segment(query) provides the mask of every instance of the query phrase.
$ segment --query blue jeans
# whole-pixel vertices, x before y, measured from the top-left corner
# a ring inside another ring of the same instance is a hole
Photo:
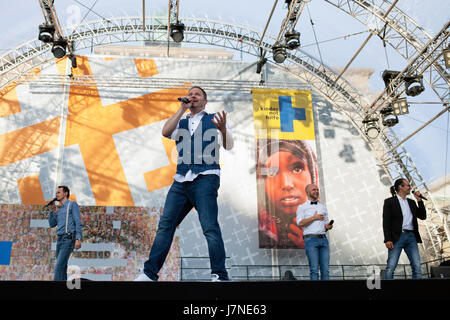
[[[168,193],[164,207],[163,213],[160,219],[157,232],[149,255],[149,259],[144,263],[144,273],[150,278],[154,280],[158,279],[158,273],[163,265],[171,246],[176,227],[178,226],[193,207],[197,210],[202,229],[207,241],[211,268],[211,273],[218,275],[220,280],[228,280],[228,274],[225,267],[225,249],[218,220],[217,192],[220,185],[220,180],[219,176],[213,174],[211,175],[199,175],[194,181],[181,183],[174,181]]]
[[[67,273],[68,261],[70,256],[74,249],[75,243],[75,239],[72,239],[64,235],[64,236],[58,238],[56,248],[56,263],[54,271],[54,281],[67,281]]]
[[[388,249],[388,256],[387,265],[384,278],[387,279],[393,279],[394,271],[397,266],[399,258],[403,248],[407,255],[412,269],[412,279],[420,279],[422,278],[419,252],[416,238],[413,232],[402,232],[399,238],[395,244],[393,249]]]
[[[330,256],[329,245],[328,241],[326,237],[320,238],[310,237],[306,237],[304,240],[305,247],[310,269],[310,280],[319,280],[319,267],[320,269],[320,280],[329,280],[329,264]]]

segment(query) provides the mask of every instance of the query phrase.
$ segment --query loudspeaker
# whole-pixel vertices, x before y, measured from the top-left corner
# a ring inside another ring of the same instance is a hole
[[[450,266],[438,266],[436,267],[432,266],[431,269],[431,278],[450,278]]]

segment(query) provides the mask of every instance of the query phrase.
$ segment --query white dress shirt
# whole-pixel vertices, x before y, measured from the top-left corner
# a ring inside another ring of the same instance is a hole
[[[303,235],[316,234],[326,234],[325,228],[325,224],[328,223],[328,213],[326,207],[322,204],[318,202],[317,204],[311,204],[311,200],[307,200],[306,202],[298,206],[296,216],[297,220],[297,224],[299,224],[301,220],[311,218],[316,212],[324,215],[324,220],[316,220],[311,223],[303,228]]]
[[[192,116],[189,114],[185,117],[188,121],[188,125],[189,131],[191,135],[195,132],[203,117],[207,112],[204,110]],[[193,181],[198,175],[189,170],[185,176],[179,174],[175,174],[174,179],[178,182],[182,183],[183,182]],[[227,124],[226,123],[227,135],[227,145],[230,146],[227,150],[231,149],[233,145],[233,139],[232,134]],[[220,169],[213,169],[211,170],[206,170],[198,174],[208,175],[209,174],[217,174],[220,178]],[[177,138],[179,127],[179,122],[176,128],[169,139],[176,140]],[[221,132],[218,130],[218,142],[219,146],[223,146],[223,141]]]
[[[398,200],[399,200],[403,218],[402,230],[409,230],[413,231],[414,230],[412,220],[413,222],[413,217],[407,198],[404,199],[397,195]]]

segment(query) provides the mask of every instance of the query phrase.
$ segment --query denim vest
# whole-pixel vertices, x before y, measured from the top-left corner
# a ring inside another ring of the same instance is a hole
[[[202,118],[197,128],[191,136],[188,125],[188,119],[181,119],[179,123],[179,132],[176,138],[176,145],[178,153],[178,161],[176,173],[184,176],[191,169],[193,173],[198,174],[207,170],[220,169],[219,162],[219,152],[220,146],[218,143],[218,131],[214,124],[211,120],[214,118],[214,114],[210,114],[206,113]]]

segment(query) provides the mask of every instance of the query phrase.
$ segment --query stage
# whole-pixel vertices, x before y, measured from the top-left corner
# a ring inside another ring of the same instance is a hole
[[[165,319],[281,319],[288,315],[308,314],[309,310],[314,310],[324,315],[331,313],[335,316],[342,315],[347,318],[369,314],[373,317],[395,312],[414,315],[416,308],[405,306],[434,306],[450,302],[450,279],[428,279],[424,280],[383,280],[376,284],[379,288],[369,289],[365,280],[317,281],[211,282],[106,282],[84,281],[68,285],[64,282],[38,281],[0,281],[0,300],[8,309],[14,303],[25,307],[21,311],[34,313],[36,309],[44,307],[50,311],[60,310],[64,312],[84,312],[89,310],[89,315],[116,316],[125,311],[129,317],[131,311],[136,315],[144,314],[151,317],[164,315]]]
[[[331,281],[267,281],[255,282],[247,281],[211,282],[109,282],[82,280],[78,283],[74,281],[70,283],[46,281],[0,281],[0,300],[77,300],[81,301],[100,300],[122,300],[177,301],[186,301],[237,302],[286,301],[290,300],[301,301],[375,301],[398,300],[450,300],[450,279],[423,279],[421,280],[382,280],[377,283],[361,280]]]

